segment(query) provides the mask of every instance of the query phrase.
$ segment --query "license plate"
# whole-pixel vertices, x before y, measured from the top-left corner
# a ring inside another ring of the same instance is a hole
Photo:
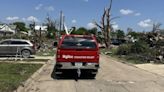
[[[87,63],[87,65],[93,65],[93,63]]]
[[[75,66],[78,67],[82,67],[82,63],[75,63]]]

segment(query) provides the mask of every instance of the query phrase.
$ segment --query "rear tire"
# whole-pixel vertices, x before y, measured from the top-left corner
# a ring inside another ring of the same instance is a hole
[[[60,79],[62,74],[57,74],[57,72],[61,72],[61,70],[56,68],[56,67],[55,65],[54,72],[54,78],[56,79]]]
[[[99,70],[95,69],[91,71],[90,76],[91,78],[95,79],[96,76],[98,71]],[[93,73],[95,74],[92,74]]]
[[[91,73],[90,78],[95,79],[96,75],[97,74],[92,74]]]
[[[21,53],[22,57],[25,58],[29,58],[31,54],[32,53],[28,50],[22,50]]]

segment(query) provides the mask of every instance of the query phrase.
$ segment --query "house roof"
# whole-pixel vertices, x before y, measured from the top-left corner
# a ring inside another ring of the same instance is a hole
[[[14,28],[14,26],[10,27],[9,25],[5,24],[1,25],[0,26],[0,31],[2,32],[6,32],[15,33],[15,30],[11,28]]]
[[[35,28],[35,30],[40,30],[41,29],[43,31],[47,31],[47,26],[42,26],[36,25]]]

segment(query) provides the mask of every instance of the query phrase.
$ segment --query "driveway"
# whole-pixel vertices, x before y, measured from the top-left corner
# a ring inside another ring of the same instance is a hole
[[[96,77],[96,79],[80,79],[77,81],[76,81],[73,79],[59,79],[59,80],[51,78],[51,74],[53,70],[53,67],[56,61],[52,60],[48,63],[47,63],[46,67],[44,67],[37,77],[33,79],[33,82],[30,82],[29,85],[24,85],[21,90],[16,91],[19,92],[163,92],[164,90],[164,77],[161,76],[153,73],[151,73],[136,67],[118,62],[116,60],[106,56],[102,55],[101,54],[100,64],[100,68],[98,73]]]

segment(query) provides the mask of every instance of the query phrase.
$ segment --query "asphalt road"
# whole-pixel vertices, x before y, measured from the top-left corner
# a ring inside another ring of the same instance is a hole
[[[51,78],[51,74],[53,70],[53,67],[55,63],[55,61],[52,61],[49,63],[47,65],[39,75],[39,76],[32,80],[35,80],[29,84],[31,85],[29,85],[24,87],[23,91],[19,91],[22,92],[164,92],[164,77],[161,76],[156,74],[151,73],[146,71],[127,64],[120,63],[113,59],[112,58],[101,55],[100,64],[100,68],[98,73],[96,77],[96,79],[80,79],[77,81],[73,79],[75,78],[61,79],[55,79]]]

